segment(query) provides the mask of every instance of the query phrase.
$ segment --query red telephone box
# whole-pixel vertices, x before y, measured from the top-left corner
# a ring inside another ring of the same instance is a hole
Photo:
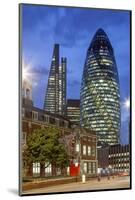
[[[80,164],[79,164],[76,166],[75,164],[71,164],[70,167],[70,176],[78,176],[80,173]]]

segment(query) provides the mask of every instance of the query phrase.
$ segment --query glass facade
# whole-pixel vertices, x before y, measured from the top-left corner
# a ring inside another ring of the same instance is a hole
[[[103,29],[99,29],[94,36],[90,45],[88,49],[84,66],[82,81],[81,87],[80,104],[80,109],[81,111],[80,116],[80,120],[81,126],[86,127],[84,128],[89,128],[97,133],[98,141],[98,145],[101,146],[105,144],[114,144],[118,143],[119,139],[120,129],[120,100],[119,81],[116,63],[114,55],[114,52],[108,37]]]
[[[71,122],[73,124],[80,125],[80,100],[78,99],[68,99],[67,102],[66,110],[67,116]]]
[[[65,115],[66,105],[66,62],[67,64],[66,58],[61,58],[61,62],[59,65],[59,44],[55,44],[53,54],[50,71],[48,81],[45,98],[44,105],[44,110],[49,111],[53,113],[56,113]]]
[[[62,57],[61,60],[61,66],[59,66],[59,114],[65,115],[66,111],[66,71],[67,59]]]

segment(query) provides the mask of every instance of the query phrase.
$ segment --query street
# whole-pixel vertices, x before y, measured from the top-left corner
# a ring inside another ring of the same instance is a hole
[[[98,190],[111,189],[128,188],[130,187],[130,177],[128,176],[124,176],[122,177],[115,177],[113,180],[112,176],[109,181],[107,178],[108,177],[103,178],[102,177],[100,181],[96,180],[98,179],[90,180],[84,183],[80,182],[76,182],[67,184],[65,184],[54,186],[44,188],[28,190],[22,193],[25,194],[43,193],[61,192],[79,191],[92,190]]]

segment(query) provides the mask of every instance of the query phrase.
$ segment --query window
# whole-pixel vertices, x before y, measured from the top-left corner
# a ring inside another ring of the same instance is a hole
[[[32,119],[34,120],[38,120],[38,112],[32,111]]]
[[[96,163],[95,162],[91,163],[93,164],[93,174],[97,173],[96,172]]]
[[[92,156],[95,156],[96,155],[96,151],[95,147],[92,147]]]
[[[61,169],[60,168],[56,168],[56,173],[58,176],[61,175]]]
[[[44,121],[47,122],[48,122],[48,116],[46,115],[44,115]]]
[[[49,121],[51,124],[55,124],[55,118],[51,117],[50,116]]]
[[[45,163],[45,166],[46,168],[45,168],[45,176],[51,176],[52,175],[52,167],[51,164],[48,163]],[[48,164],[49,164],[49,165]],[[46,166],[47,166],[47,167]]]
[[[83,145],[83,155],[86,155],[86,145]]]
[[[25,108],[22,108],[22,117],[25,117]]]
[[[22,144],[26,144],[26,132],[23,132],[22,135]]]
[[[65,121],[65,127],[68,128],[68,121]]]
[[[76,152],[79,152],[79,144],[76,144]]]
[[[88,146],[88,154],[90,157],[91,153],[91,146]]]
[[[85,162],[83,166],[84,173],[87,173],[87,163]]]
[[[33,175],[39,175],[40,173],[40,163],[33,163]]]
[[[59,126],[59,119],[56,118],[55,121],[57,126]]]
[[[88,173],[91,174],[92,173],[91,168],[91,162],[89,162],[88,165]]]

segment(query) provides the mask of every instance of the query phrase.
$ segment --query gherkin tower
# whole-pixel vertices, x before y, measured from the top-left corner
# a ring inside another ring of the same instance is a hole
[[[80,103],[80,122],[83,127],[92,129],[97,133],[98,141],[99,146],[116,144],[119,142],[120,130],[120,120],[121,116],[120,109],[120,100],[119,79],[118,74],[117,67],[112,46],[107,35],[103,29],[98,29],[94,36],[90,45],[88,49],[84,66],[81,86]]]

